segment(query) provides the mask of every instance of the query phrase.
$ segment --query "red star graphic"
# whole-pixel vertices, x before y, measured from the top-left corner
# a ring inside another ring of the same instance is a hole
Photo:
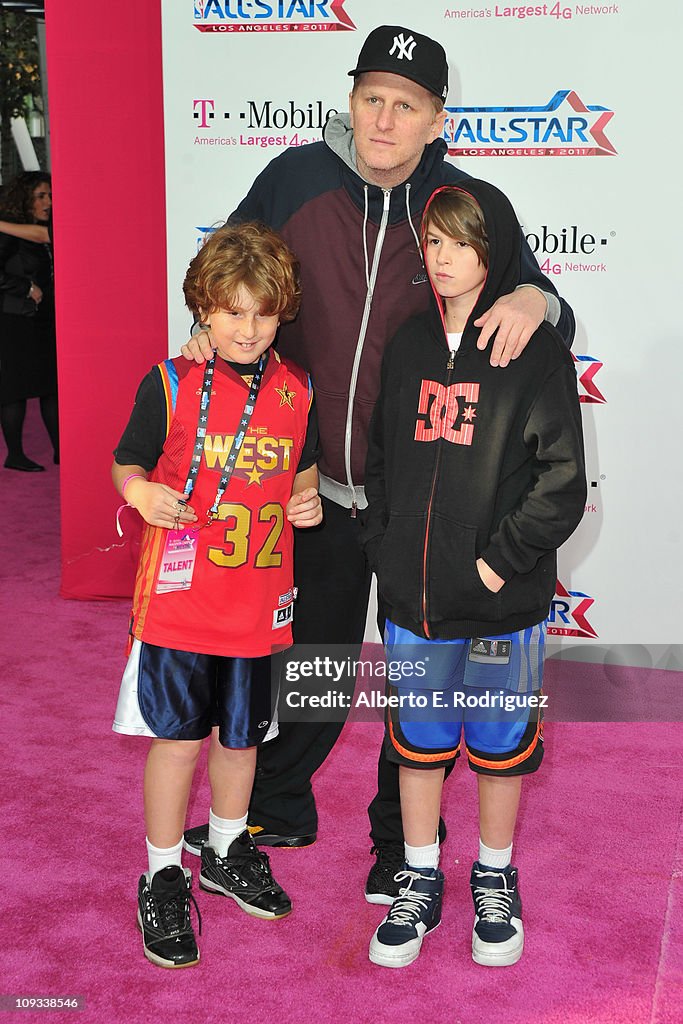
[[[474,407],[469,405],[464,408],[463,413],[463,420],[471,422],[476,416],[476,411]]]

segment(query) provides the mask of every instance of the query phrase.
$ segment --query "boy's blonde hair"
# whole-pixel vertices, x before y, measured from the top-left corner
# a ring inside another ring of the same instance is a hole
[[[488,267],[489,251],[484,218],[481,208],[474,198],[461,188],[447,186],[438,191],[430,201],[424,213],[421,227],[423,247],[431,225],[450,237],[467,242],[476,252],[480,262],[484,267]]]
[[[298,311],[301,297],[298,261],[279,235],[264,225],[256,222],[225,225],[211,234],[189,265],[183,285],[186,304],[191,311],[202,318],[219,309],[235,309],[239,291],[242,286],[248,290],[264,315],[277,315],[281,321],[293,320]]]

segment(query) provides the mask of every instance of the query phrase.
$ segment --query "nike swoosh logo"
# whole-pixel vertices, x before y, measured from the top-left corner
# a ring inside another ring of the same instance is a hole
[[[416,274],[412,280],[410,284],[417,285],[422,284],[427,282],[428,278],[426,273],[427,272],[423,271]]]

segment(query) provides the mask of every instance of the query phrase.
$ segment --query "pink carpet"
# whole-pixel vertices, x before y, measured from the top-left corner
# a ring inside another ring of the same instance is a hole
[[[467,875],[476,850],[475,779],[461,765],[448,784],[445,813],[450,831],[441,860],[448,879],[443,924],[426,942],[418,963],[396,972],[369,964],[366,949],[383,909],[365,904],[361,893],[370,861],[365,808],[373,793],[380,727],[359,723],[349,726],[316,782],[321,821],[318,845],[303,851],[273,851],[274,872],[295,901],[295,913],[279,923],[250,919],[228,901],[197,892],[204,920],[201,965],[178,973],[155,968],[144,959],[134,921],[136,882],[145,860],[140,783],[147,742],[114,736],[110,727],[122,665],[127,613],[126,603],[82,603],[59,600],[58,470],[51,465],[42,429],[32,408],[26,450],[49,466],[45,475],[0,472],[3,509],[16,509],[12,530],[4,533],[2,737],[3,842],[2,846],[3,946],[1,995],[85,996],[85,1010],[74,1019],[103,1024],[144,1021],[269,1021],[287,1023],[324,1020],[354,1024],[400,1024],[411,1021],[459,1024],[679,1024],[683,1019],[683,938],[682,741],[680,724],[556,723],[547,729],[547,753],[543,771],[526,785],[514,858],[520,869],[527,941],[522,962],[499,972],[473,965],[469,952],[471,912]],[[190,814],[192,823],[205,819],[209,791],[202,765]],[[62,1021],[75,1014],[52,1011],[48,1019]],[[22,1012],[22,1019],[45,1019],[45,1014]]]

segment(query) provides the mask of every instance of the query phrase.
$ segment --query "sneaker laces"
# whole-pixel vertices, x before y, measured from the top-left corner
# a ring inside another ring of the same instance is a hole
[[[393,879],[398,882],[409,879],[408,885],[400,889],[398,897],[396,898],[388,915],[386,921],[394,925],[416,925],[419,921],[423,912],[427,910],[436,893],[420,893],[413,891],[411,887],[414,881],[421,877],[419,872],[406,870],[398,872]]]
[[[475,909],[478,917],[484,921],[491,924],[508,923],[511,915],[514,892],[508,889],[507,879],[504,873],[492,872],[478,872],[478,878],[497,877],[503,880],[504,889],[496,889],[484,886],[476,886],[473,890]]]
[[[152,898],[159,923],[166,934],[180,934],[191,929],[190,914],[190,902],[194,905],[198,920],[199,934],[201,934],[201,914],[197,902],[188,885],[185,893],[171,892],[164,894],[149,894]]]
[[[280,887],[272,875],[269,856],[253,845],[242,854],[238,854],[222,859],[222,863],[228,868],[231,863],[239,862],[242,866],[240,871],[256,886],[261,885],[261,892],[265,892],[270,889],[277,891]],[[221,861],[221,857],[216,859]]]

